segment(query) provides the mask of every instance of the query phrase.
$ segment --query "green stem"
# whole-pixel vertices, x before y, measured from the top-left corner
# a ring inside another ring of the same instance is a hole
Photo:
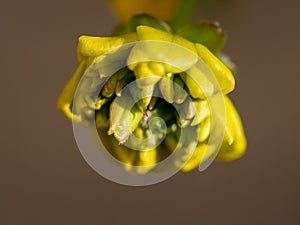
[[[187,23],[190,18],[192,14],[193,10],[195,10],[196,2],[197,4],[198,0],[179,0],[178,6],[176,10],[175,11],[174,15],[170,22],[171,22],[172,27],[176,30],[179,27]]]

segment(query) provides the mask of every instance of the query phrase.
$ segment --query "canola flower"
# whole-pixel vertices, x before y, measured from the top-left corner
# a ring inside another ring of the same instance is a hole
[[[80,36],[77,47],[78,67],[58,98],[57,107],[68,118],[77,124],[88,125],[91,121],[95,121],[99,136],[103,141],[109,151],[115,158],[123,163],[126,170],[140,174],[144,174],[155,168],[156,164],[169,157],[176,147],[180,147],[181,155],[173,163],[183,171],[189,171],[197,167],[214,153],[207,152],[209,139],[212,134],[212,114],[207,95],[214,95],[214,87],[204,74],[208,73],[205,68],[195,66],[199,57],[214,75],[223,95],[226,112],[225,132],[221,148],[216,158],[217,160],[230,161],[242,156],[246,148],[246,140],[241,121],[237,112],[227,94],[235,88],[235,80],[231,71],[218,57],[225,41],[225,35],[217,24],[211,23],[203,23],[189,24],[175,30],[166,23],[146,14],[139,14],[132,17],[126,25],[118,28],[113,37]],[[164,43],[175,44],[193,53],[189,55],[178,52],[169,52],[163,48],[158,48],[148,44],[142,45],[146,41],[159,41]],[[110,75],[109,67],[113,67],[113,63],[105,56],[109,53],[119,59],[126,61],[127,66]],[[75,92],[81,80],[80,91],[88,93],[97,92],[96,102],[87,95],[79,96],[74,104]],[[117,50],[129,43],[134,43],[128,54],[123,55]],[[176,65],[150,60],[148,57],[172,60]],[[91,71],[87,77],[82,76],[96,64],[101,66]],[[130,86],[125,94],[125,87],[133,81],[138,85]],[[196,74],[196,80],[189,76],[190,73]],[[162,118],[165,123],[160,120],[150,120],[157,117]],[[179,110],[174,109],[174,105],[180,106]],[[187,142],[181,142],[181,135]],[[163,98],[157,97],[158,91]],[[122,96],[124,101],[117,101]],[[126,107],[132,103],[131,109]],[[138,152],[134,149],[143,149]],[[201,87],[197,84],[201,82]],[[138,140],[148,140],[143,142]]]

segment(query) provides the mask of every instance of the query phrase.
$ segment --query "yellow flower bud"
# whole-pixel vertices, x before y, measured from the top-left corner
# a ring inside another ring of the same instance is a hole
[[[81,36],[78,41],[77,52],[79,64],[74,74],[64,88],[57,102],[57,108],[75,122],[82,124],[95,116],[96,126],[99,135],[105,142],[113,156],[124,163],[127,171],[142,174],[149,172],[159,161],[168,157],[178,147],[182,154],[172,162],[184,171],[188,171],[198,166],[216,152],[215,144],[209,142],[216,131],[223,123],[213,121],[208,99],[214,95],[224,96],[226,112],[226,124],[223,145],[216,159],[226,161],[236,159],[244,153],[246,146],[246,140],[241,121],[238,114],[230,100],[226,95],[234,89],[235,83],[234,77],[230,70],[209,50],[202,44],[192,42],[174,33],[139,24],[139,19],[147,18],[143,14],[140,18],[136,18],[132,21],[130,33],[115,37],[103,37]],[[89,71],[83,81],[84,91],[88,92],[101,87],[101,91],[95,96],[95,102],[88,96],[80,98],[79,104],[71,111],[75,91],[85,71]],[[153,135],[149,123],[151,116],[163,118],[167,130],[165,134],[162,123],[156,121]],[[110,70],[116,62],[122,62],[118,71]],[[137,86],[129,86],[126,93],[126,86],[133,81],[137,82]],[[160,145],[154,145],[165,135],[166,137]],[[214,75],[218,84],[213,85],[213,80],[209,75]],[[126,144],[137,149],[141,148],[145,151],[136,151],[130,148]],[[161,93],[163,100],[156,94]],[[121,50],[125,44],[126,51]],[[222,92],[216,90],[218,85]],[[116,101],[122,97],[124,101]],[[138,139],[142,140],[139,147]]]

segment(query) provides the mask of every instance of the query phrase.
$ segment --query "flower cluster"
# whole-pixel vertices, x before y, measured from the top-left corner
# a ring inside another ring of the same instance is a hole
[[[70,119],[77,123],[84,125],[95,123],[99,136],[103,141],[112,155],[124,164],[126,170],[140,174],[146,173],[172,154],[175,149],[180,149],[180,155],[175,158],[173,164],[184,171],[188,171],[198,166],[219,150],[217,146],[213,148],[208,147],[214,144],[209,142],[213,132],[220,133],[222,145],[215,159],[228,161],[238,158],[244,153],[246,146],[246,141],[241,122],[238,114],[227,94],[233,90],[235,85],[235,80],[231,71],[220,59],[220,50],[224,44],[225,36],[217,24],[209,23],[190,24],[175,31],[167,24],[148,15],[142,14],[130,19],[127,25],[119,28],[114,37],[103,37],[81,36],[78,43],[77,50],[79,64],[74,74],[63,90],[57,102],[57,107]],[[213,110],[210,99],[217,95],[222,95],[224,107],[224,118]],[[119,65],[126,65],[116,71],[112,70]],[[212,113],[219,119],[213,119]],[[77,96],[75,101],[76,92],[81,93]]]

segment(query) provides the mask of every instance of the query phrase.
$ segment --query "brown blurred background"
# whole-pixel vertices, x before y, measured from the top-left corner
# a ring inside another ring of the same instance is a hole
[[[215,163],[204,172],[179,173],[166,181],[152,186],[136,188],[118,185],[107,180],[95,173],[86,163],[78,150],[73,136],[71,124],[55,108],[56,98],[76,66],[75,48],[78,36],[82,34],[99,35],[108,35],[117,21],[104,1],[98,0],[79,1],[75,0],[30,0],[2,1],[0,12],[1,36],[0,85],[1,114],[0,159],[0,224],[6,225],[101,224],[186,224],[215,225],[270,225],[295,224],[299,223],[300,197],[299,154],[299,86],[300,82],[299,65],[300,35],[299,17],[300,2],[295,0],[277,1],[265,0],[241,1],[235,0],[213,1],[219,5],[208,3],[199,4],[194,20],[218,20],[227,32],[229,37],[225,50],[238,65],[239,73],[236,91],[231,95],[242,117],[249,144],[247,153],[242,159],[229,163]]]

